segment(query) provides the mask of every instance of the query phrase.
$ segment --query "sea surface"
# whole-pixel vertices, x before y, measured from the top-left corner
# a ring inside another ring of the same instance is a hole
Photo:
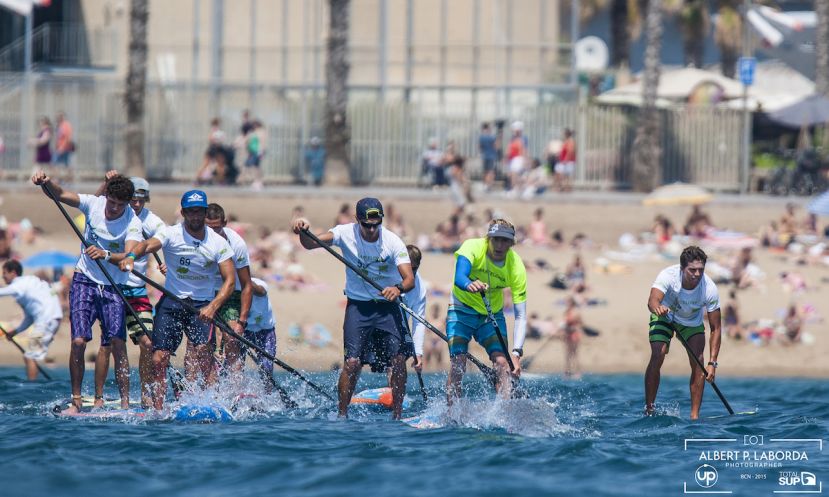
[[[3,497],[84,495],[143,496],[453,496],[663,496],[720,492],[712,495],[811,495],[829,494],[829,382],[806,379],[719,378],[718,386],[736,411],[757,413],[729,416],[721,402],[707,386],[701,421],[689,422],[687,377],[664,377],[659,395],[660,415],[647,418],[642,416],[642,375],[591,375],[576,381],[542,375],[521,379],[530,398],[496,402],[480,375],[471,375],[465,382],[467,398],[448,413],[442,396],[445,374],[424,374],[429,402],[425,404],[411,376],[408,394],[412,402],[405,415],[430,414],[446,426],[433,429],[416,429],[396,421],[381,407],[354,408],[348,420],[337,420],[332,404],[287,376],[276,375],[302,407],[290,411],[277,398],[257,392],[258,384],[224,386],[217,390],[186,394],[180,402],[231,404],[231,390],[250,393],[237,403],[234,422],[210,424],[181,423],[164,418],[84,419],[55,418],[50,411],[69,396],[68,373],[55,369],[53,381],[25,382],[22,368],[0,368],[0,493]],[[309,374],[310,378],[332,394],[335,390],[336,373]],[[384,376],[365,372],[357,389],[383,386]],[[110,381],[105,392],[113,398],[117,391]],[[91,370],[83,393],[91,393]]]

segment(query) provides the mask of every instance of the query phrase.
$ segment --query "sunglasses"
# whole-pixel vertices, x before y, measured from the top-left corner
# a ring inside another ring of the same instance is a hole
[[[363,221],[360,221],[360,224],[363,228],[368,229],[378,229],[382,225],[382,221],[375,223],[371,223]]]

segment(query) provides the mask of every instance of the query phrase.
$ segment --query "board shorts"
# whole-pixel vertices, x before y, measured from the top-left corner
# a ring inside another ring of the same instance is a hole
[[[160,350],[174,353],[181,343],[184,334],[195,345],[203,345],[208,343],[211,338],[213,327],[211,323],[207,323],[198,319],[198,315],[192,312],[173,299],[164,296],[157,303],[152,340],[153,344],[153,351]],[[197,309],[207,306],[210,301],[197,301],[189,299],[182,299]]]
[[[252,342],[259,347],[263,349],[273,357],[276,353],[276,337],[274,328],[269,328],[271,329],[254,331],[246,330],[243,337]],[[260,369],[271,373],[273,369],[273,361],[261,355],[258,351],[252,350],[255,360]],[[241,346],[240,361],[244,363],[247,353],[249,347],[243,344]]]
[[[401,354],[406,358],[414,356],[414,348],[412,339],[407,327],[402,318],[402,312],[397,303],[385,301],[360,301],[348,299],[344,322],[344,359],[359,358],[362,364],[369,364],[373,372],[383,372],[390,364],[392,359]]]
[[[650,343],[659,342],[667,343],[670,348],[670,343],[675,333],[680,333],[683,338],[687,341],[693,336],[705,332],[703,323],[697,326],[687,326],[674,322],[668,320],[655,314],[651,314],[649,326],[649,339]]]
[[[446,325],[450,357],[468,353],[469,343],[473,337],[480,345],[484,347],[488,356],[492,359],[494,352],[506,353],[498,338],[495,328],[486,315],[482,315],[475,310],[462,304],[455,303],[449,306]],[[493,314],[500,329],[505,342],[507,341],[506,330],[506,323],[503,312],[499,311]]]
[[[217,317],[218,317],[226,322],[237,321],[239,320],[241,311],[241,291],[237,291],[235,290],[221,307],[217,313]]]
[[[147,296],[141,297],[127,298],[129,304],[133,309],[146,330],[150,339],[152,338],[154,321],[153,316],[153,307]],[[128,336],[134,344],[138,345],[140,337],[144,334],[144,330],[129,311],[127,309],[127,314],[125,319]]]
[[[72,281],[69,294],[70,308],[70,326],[72,339],[82,338],[87,342],[93,339],[92,326],[97,319],[101,324],[101,346],[109,346],[113,337],[122,340],[126,340],[125,317],[126,306],[115,288],[109,285],[102,285],[95,282],[80,272],[75,272]]]
[[[568,176],[572,176],[574,172],[575,166],[575,162],[559,162],[555,165],[554,169],[555,173],[562,175]]]
[[[23,338],[21,346],[25,349],[24,357],[32,360],[41,361],[46,358],[48,348],[52,342],[59,328],[61,319],[54,319],[43,323],[36,323],[28,330],[17,335],[16,338]]]

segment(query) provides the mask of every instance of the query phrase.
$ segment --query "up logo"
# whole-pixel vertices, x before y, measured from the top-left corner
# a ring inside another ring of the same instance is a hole
[[[712,465],[704,464],[695,470],[695,480],[697,484],[704,488],[709,488],[714,486],[718,480],[718,472]]]

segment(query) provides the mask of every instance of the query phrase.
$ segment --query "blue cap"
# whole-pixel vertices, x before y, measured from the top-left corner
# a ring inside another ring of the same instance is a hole
[[[356,205],[356,215],[358,219],[363,220],[371,218],[383,218],[384,214],[382,205],[379,199],[367,197],[358,201]]]
[[[206,208],[208,207],[207,196],[205,192],[200,190],[191,190],[184,193],[181,200],[181,208],[201,207]]]

